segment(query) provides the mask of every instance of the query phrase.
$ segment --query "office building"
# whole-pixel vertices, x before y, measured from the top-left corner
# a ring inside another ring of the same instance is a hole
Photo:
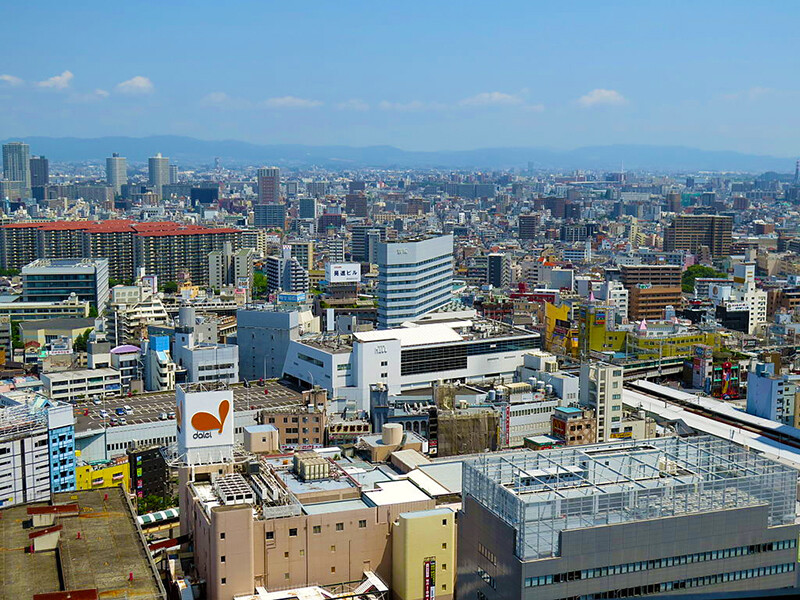
[[[628,288],[629,296],[629,309],[628,316],[630,320],[637,321],[648,320],[652,321],[664,319],[666,309],[669,305],[677,310],[682,304],[682,288],[678,286],[655,286],[647,284],[638,284]]]
[[[68,403],[81,400],[110,398],[120,396],[122,389],[121,371],[109,367],[68,371],[59,371],[41,374],[41,379],[44,385],[45,392],[51,400]]]
[[[29,145],[21,142],[10,142],[3,145],[3,173],[4,179],[13,182],[19,182],[20,187],[25,198],[30,197],[31,189],[30,154],[30,150]]]
[[[518,234],[520,240],[535,240],[538,236],[539,225],[541,217],[537,214],[529,214],[525,215],[520,215],[518,219]]]
[[[480,382],[488,378],[512,382],[527,351],[540,348],[540,334],[523,330],[504,323],[479,318],[474,310],[467,310],[455,317],[440,320],[418,321],[409,326],[385,330],[367,331],[338,336],[322,335],[290,340],[283,369],[285,377],[305,387],[321,386],[327,389],[330,397],[351,399],[361,409],[368,410],[370,385],[380,382],[395,396],[403,391],[428,387],[433,380],[449,381]]]
[[[259,168],[257,172],[258,194],[258,204],[273,204],[281,202],[280,188],[281,184],[280,169],[276,167],[269,167],[265,168]]]
[[[233,286],[247,289],[249,298],[252,291],[254,272],[254,253],[253,249],[246,247],[233,252],[231,242],[225,242],[222,250],[214,250],[208,254],[209,276],[209,285],[212,289],[219,290],[227,286]]]
[[[127,172],[127,159],[124,157],[120,157],[118,153],[113,153],[111,157],[106,158],[106,181],[109,187],[114,188],[114,195],[120,195],[122,187],[128,183]]]
[[[305,586],[311,583],[330,585],[361,579],[363,572],[372,572],[390,584],[395,568],[409,587],[418,583],[412,570],[425,568],[424,564],[395,565],[392,553],[394,524],[402,513],[435,510],[435,500],[410,481],[349,476],[338,463],[311,452],[295,454],[292,464],[266,459],[248,461],[246,470],[237,469],[230,463],[179,467],[181,531],[192,536],[197,572],[206,582],[206,593],[209,600],[228,600],[241,594],[251,594],[254,587],[270,589]],[[435,516],[439,524],[422,541],[426,550],[438,543],[436,556],[442,560],[452,560],[442,545],[452,543],[453,514]],[[401,545],[415,561],[418,556],[409,541]],[[433,527],[432,517],[426,526]]]
[[[400,242],[386,242],[378,245],[378,328],[385,329],[399,326],[404,322],[414,320],[448,303],[452,298],[453,272],[453,235],[447,235]]]
[[[11,323],[32,320],[60,318],[71,318],[84,319],[88,317],[90,310],[90,303],[86,301],[81,301],[76,298],[69,298],[63,301],[47,302],[24,302],[17,300],[6,302],[0,302],[0,347],[10,352],[12,341]]]
[[[142,357],[144,381],[144,390],[149,391],[166,391],[175,389],[177,366],[172,358],[170,347],[170,338],[165,335],[152,335],[142,342]]]
[[[354,225],[351,229],[351,259],[355,262],[369,262],[368,234],[377,232],[379,242],[387,242],[388,226],[382,225]]]
[[[326,195],[328,187],[328,182],[323,181],[319,181],[315,182],[306,182],[306,191],[311,197],[318,198]]]
[[[166,459],[164,446],[150,445],[143,445],[127,448],[126,453],[130,470],[131,490],[139,499],[151,495],[162,497],[167,496],[170,480],[169,466]]]
[[[487,283],[496,288],[505,288],[511,285],[511,259],[508,254],[492,253],[487,256]]]
[[[623,378],[623,370],[621,366],[592,361],[581,364],[580,377],[580,404],[593,409],[597,420],[596,439],[601,442],[619,438],[625,436],[619,435],[624,431],[622,426],[623,416],[622,398]]]
[[[73,407],[68,404],[50,400],[39,395],[26,392],[8,392],[3,396],[0,408],[0,508],[23,503],[49,500],[53,492],[75,490],[75,451]]]
[[[23,302],[54,302],[67,300],[73,293],[78,300],[90,302],[100,313],[104,309],[108,299],[109,291],[108,283],[109,277],[107,259],[96,258],[92,259],[39,259],[23,267],[21,273],[23,289]]]
[[[309,288],[309,276],[308,272],[295,257],[291,255],[291,246],[284,246],[280,256],[271,256],[267,257],[265,271],[266,269],[267,288],[269,292],[279,291],[288,292],[307,292]]]
[[[178,166],[174,164],[169,164],[169,184],[177,184],[179,180],[179,175]]]
[[[797,540],[800,527],[796,522],[797,471],[727,440],[711,437],[672,437],[496,455],[487,454],[463,464],[463,506],[458,521],[458,552],[457,595],[461,598],[509,599],[616,598],[653,595],[752,594],[796,588]]]
[[[149,184],[160,200],[162,198],[163,186],[171,183],[170,178],[169,157],[162,157],[161,153],[157,153],[155,157],[148,158],[148,180]]]
[[[313,197],[309,198],[300,198],[298,202],[298,215],[300,219],[315,219],[319,216],[318,211],[318,203],[316,198]]]
[[[278,202],[267,204],[257,204],[253,206],[253,225],[258,228],[286,229],[286,216],[287,212],[286,205]]]
[[[231,384],[239,382],[239,347],[234,344],[221,344],[211,341],[203,341],[195,331],[197,324],[195,309],[188,306],[184,306],[179,309],[179,324],[175,329],[175,334],[173,355],[177,368],[176,376],[180,381],[188,383],[223,382]]]
[[[620,272],[620,280],[623,286],[627,288],[642,284],[657,286],[662,286],[673,287],[681,285],[681,276],[682,270],[681,266],[675,265],[623,265],[619,266]]]
[[[49,162],[47,158],[43,156],[35,156],[30,158],[30,167],[31,187],[43,187],[49,185]]]
[[[800,425],[798,394],[800,390],[800,376],[791,374],[775,374],[775,365],[771,362],[757,363],[747,378],[747,400],[746,409],[747,413],[794,427]]]
[[[358,192],[354,193],[350,193],[345,196],[345,212],[350,216],[360,218],[366,218],[368,215],[368,197],[362,192]]]
[[[696,253],[703,246],[708,248],[712,257],[723,257],[731,254],[732,231],[733,217],[725,215],[696,215],[678,214],[664,231],[664,251],[686,250]]]
[[[320,333],[320,317],[314,317],[310,308],[290,308],[280,305],[269,304],[237,310],[237,343],[240,349],[239,358],[239,368],[241,377],[246,380],[280,378],[283,374],[283,367],[290,341],[298,339],[305,334]]]

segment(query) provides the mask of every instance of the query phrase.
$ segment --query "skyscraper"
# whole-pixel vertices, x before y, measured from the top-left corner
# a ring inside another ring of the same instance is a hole
[[[378,329],[385,329],[399,326],[404,322],[418,318],[442,306],[452,299],[453,268],[453,235],[446,235],[402,242],[383,242],[378,245],[377,259],[378,265]]]
[[[155,157],[151,157],[148,162],[149,170],[149,183],[153,188],[160,198],[162,196],[162,186],[170,183],[169,162],[169,157],[163,157],[159,152]]]
[[[265,204],[276,203],[280,201],[280,169],[276,167],[267,167],[258,169],[257,176],[259,191],[258,204]]]
[[[22,187],[27,195],[30,195],[31,182],[30,163],[30,150],[29,145],[22,142],[11,142],[3,145],[3,172],[5,180],[20,182]]]
[[[43,156],[35,156],[30,159],[29,163],[30,167],[31,187],[39,187],[49,185],[49,162],[47,158]]]
[[[169,183],[174,184],[178,183],[178,166],[175,164],[169,164]]]
[[[127,184],[127,162],[125,157],[120,157],[118,153],[114,153],[106,159],[106,179],[109,186],[113,188],[116,195],[120,194],[122,185]]]

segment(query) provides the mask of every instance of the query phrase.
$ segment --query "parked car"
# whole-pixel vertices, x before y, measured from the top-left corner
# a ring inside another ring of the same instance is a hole
[[[104,409],[101,409],[99,413],[101,418],[105,418],[108,417],[108,411]]]
[[[96,405],[100,405],[102,404],[102,400],[98,398],[94,398],[92,401],[93,404]]]
[[[132,407],[128,405],[124,405],[124,407],[125,413],[129,415],[133,413],[133,409]]]
[[[175,412],[171,411],[170,411],[167,416],[168,419],[172,420],[176,418]]]
[[[110,426],[114,426],[118,425],[118,421],[117,418],[113,417],[112,417],[109,422]]]
[[[120,417],[118,421],[119,421],[119,424],[123,425],[127,422],[125,417]]]
[[[126,413],[124,408],[120,407],[117,407],[115,411],[116,415],[121,416],[125,415]]]
[[[168,419],[168,416],[166,412],[162,412],[159,416],[159,419],[163,421]]]

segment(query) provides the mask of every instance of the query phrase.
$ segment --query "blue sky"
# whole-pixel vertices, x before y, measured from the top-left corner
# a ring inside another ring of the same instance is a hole
[[[654,2],[510,1],[296,2],[179,0],[164,2],[72,2],[41,0],[1,4],[5,55],[0,70],[0,138],[37,135],[83,137],[176,134],[208,139],[239,139],[253,142],[360,145],[387,144],[414,150],[457,149],[503,146],[541,146],[561,148],[620,143],[669,144],[786,156],[798,154],[800,45],[796,31],[800,10],[799,2]]]

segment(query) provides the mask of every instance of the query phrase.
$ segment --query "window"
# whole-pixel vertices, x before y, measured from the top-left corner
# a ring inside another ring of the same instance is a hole
[[[305,556],[305,552],[304,549],[301,549],[299,552],[300,557]]]
[[[359,528],[366,528],[367,524],[367,521],[365,520],[360,520],[359,523]]]
[[[321,527],[320,525],[316,525],[312,527],[312,532],[313,534],[317,534],[321,533]]]
[[[336,523],[336,531],[343,531],[344,529],[344,523],[342,522],[338,522],[340,523]]]
[[[297,537],[297,528],[290,528],[289,531],[289,537]]]
[[[221,584],[224,585],[226,584],[226,578],[222,577],[224,578],[221,578]]]
[[[336,572],[336,568],[337,567],[333,566],[330,569],[331,574]]]
[[[220,558],[220,562],[223,563],[227,562],[226,561],[226,556],[224,555],[223,554]]]
[[[442,543],[441,545],[442,549],[446,549],[447,547],[447,543]]]
[[[445,526],[447,525],[447,519],[443,519],[442,521],[442,525]]]
[[[288,573],[284,573],[284,579],[287,580],[290,578],[290,574],[287,572]]]
[[[330,549],[331,552],[335,552],[336,550],[336,546],[331,544]]]
[[[274,538],[274,531],[267,531],[266,534],[266,540],[273,540]]]
[[[289,558],[289,553],[290,552],[286,551],[284,553],[284,558]]]

